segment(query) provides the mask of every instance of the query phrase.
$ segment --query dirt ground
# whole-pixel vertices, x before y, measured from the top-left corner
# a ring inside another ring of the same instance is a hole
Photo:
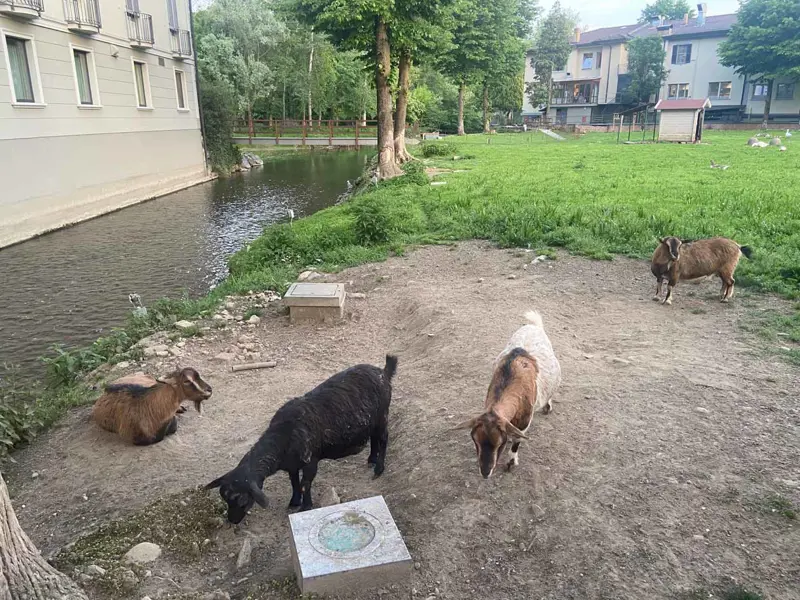
[[[342,596],[346,598],[585,599],[709,598],[708,592],[740,583],[770,599],[800,599],[800,526],[781,506],[800,505],[800,413],[797,370],[764,351],[764,341],[743,337],[737,324],[755,306],[778,301],[753,296],[724,306],[717,301],[717,281],[677,287],[674,307],[651,302],[654,281],[645,263],[622,259],[601,263],[564,255],[555,260],[529,265],[533,254],[495,249],[478,242],[449,247],[426,247],[384,263],[351,269],[335,276],[366,298],[348,300],[346,321],[334,326],[290,325],[285,315],[269,314],[253,330],[265,357],[278,360],[278,368],[238,373],[211,357],[233,344],[238,333],[221,329],[211,340],[189,342],[180,364],[195,366],[215,389],[201,418],[192,409],[181,417],[179,433],[150,448],[130,447],[86,421],[88,410],[77,411],[61,425],[18,454],[8,474],[21,523],[46,555],[101,523],[125,515],[160,496],[208,482],[236,464],[286,398],[303,393],[343,367],[363,362],[382,365],[386,351],[401,357],[392,406],[386,474],[373,481],[365,455],[322,464],[315,485],[315,500],[333,486],[343,501],[383,494],[416,564],[408,585]],[[469,432],[452,430],[456,423],[480,412],[494,359],[530,308],[540,311],[562,365],[563,383],[551,415],[535,417],[515,471],[481,480]],[[172,584],[141,589],[153,597],[222,589],[233,597],[288,598],[297,593],[265,584],[292,575],[286,507],[291,485],[281,472],[265,482],[270,508],[256,508],[241,527],[218,529],[212,551],[191,564],[161,564]],[[248,534],[254,542],[252,566],[237,574],[235,554]]]

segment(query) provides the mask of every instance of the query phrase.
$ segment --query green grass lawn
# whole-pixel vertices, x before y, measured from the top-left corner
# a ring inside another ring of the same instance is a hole
[[[559,143],[535,133],[446,139],[463,160],[454,161],[443,157],[424,161],[426,165],[467,171],[437,176],[447,185],[433,187],[415,173],[386,183],[342,206],[332,208],[295,223],[293,228],[278,226],[231,259],[232,280],[274,280],[277,271],[317,264],[331,270],[380,257],[407,244],[475,238],[492,240],[504,246],[561,247],[595,258],[609,258],[616,254],[649,257],[660,237],[671,234],[689,238],[723,235],[754,248],[754,260],[742,260],[736,277],[740,284],[793,297],[800,296],[800,144],[788,140],[786,153],[775,148],[753,149],[745,145],[749,132],[707,132],[701,145],[658,144],[636,145],[617,144],[614,134],[591,134]],[[731,167],[725,171],[710,168],[711,159]],[[410,170],[417,172],[421,165],[415,162]]]

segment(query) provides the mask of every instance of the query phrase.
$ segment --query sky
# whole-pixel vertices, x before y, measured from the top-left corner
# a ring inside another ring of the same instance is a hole
[[[648,2],[644,0],[560,0],[563,6],[579,12],[581,27],[586,26],[590,29],[636,23],[642,9]],[[706,0],[709,15],[717,15],[734,13],[738,8],[738,0]],[[555,0],[540,0],[540,5],[545,11],[550,9]],[[695,4],[690,0],[690,4]]]

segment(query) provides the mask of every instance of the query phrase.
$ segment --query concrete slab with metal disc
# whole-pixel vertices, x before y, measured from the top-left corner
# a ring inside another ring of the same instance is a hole
[[[292,554],[297,581],[302,594],[326,594],[359,591],[376,586],[385,586],[409,581],[413,563],[407,548],[382,496],[368,498],[290,515]]]
[[[284,296],[284,304],[289,307],[291,322],[306,321],[327,322],[341,318],[343,314],[345,295],[344,284],[336,283],[293,283]]]

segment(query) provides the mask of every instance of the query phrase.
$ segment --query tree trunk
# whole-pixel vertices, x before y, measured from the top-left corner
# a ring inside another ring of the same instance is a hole
[[[399,85],[396,102],[396,107],[394,127],[394,140],[395,158],[398,163],[403,163],[414,159],[407,151],[405,140],[408,96],[409,90],[409,75],[411,64],[411,56],[409,50],[405,49],[400,53],[398,76]]]
[[[311,32],[311,47],[309,56],[308,73],[308,83],[309,87],[308,92],[308,119],[311,126],[313,126],[312,98],[311,85],[311,80],[313,64],[314,48],[314,32],[312,27]]]
[[[79,586],[44,560],[37,549],[20,527],[10,501],[4,480],[0,474],[0,600],[88,600],[86,596]]]
[[[249,144],[252,145],[252,143],[254,132],[254,127],[252,111],[252,105],[248,105],[247,111],[248,123],[248,134]]]
[[[367,114],[366,110],[363,110],[362,113],[362,126],[365,127],[367,126]]]
[[[403,173],[395,161],[392,110],[392,102],[388,79],[390,74],[391,66],[390,48],[386,24],[382,17],[377,17],[375,22],[376,50],[376,68],[375,77],[377,94],[378,124],[377,130],[378,144],[378,178],[385,179],[395,177]]]
[[[767,84],[768,84],[767,96],[766,96],[763,115],[762,123],[762,127],[766,129],[768,125],[768,121],[770,113],[771,107],[774,80],[768,80]]]
[[[283,83],[283,88],[282,105],[283,121],[287,120],[286,119],[286,81],[285,77]]]
[[[466,86],[466,82],[463,78],[460,83],[458,97],[458,130],[457,132],[459,136],[465,136],[464,119],[464,99]]]
[[[483,134],[490,134],[489,104],[488,81],[484,81],[483,88]]]

